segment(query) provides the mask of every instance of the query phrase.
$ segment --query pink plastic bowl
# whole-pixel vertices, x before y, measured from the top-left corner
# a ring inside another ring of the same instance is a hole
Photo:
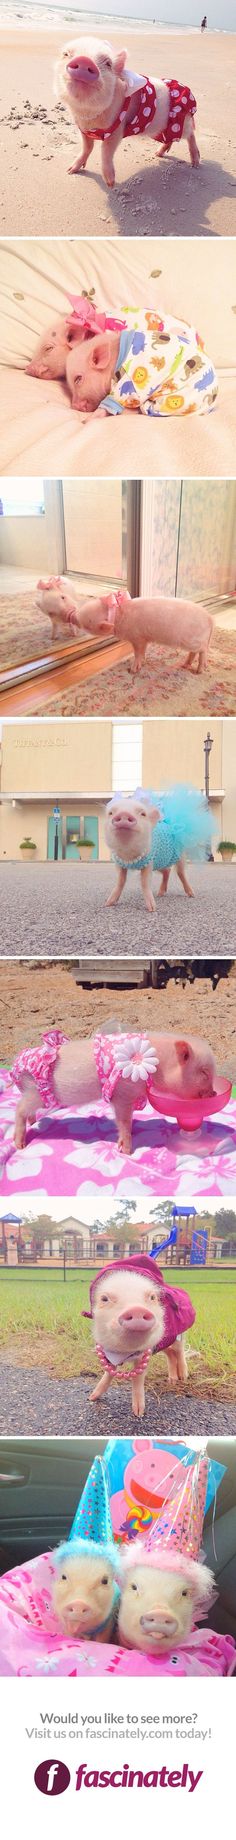
[[[154,1109],[161,1114],[175,1118],[179,1126],[187,1131],[198,1129],[206,1118],[223,1109],[231,1097],[232,1085],[222,1076],[217,1077],[217,1089],[214,1093],[197,1098],[177,1095],[171,1090],[167,1092],[159,1091],[151,1078],[147,1084],[147,1096]]]

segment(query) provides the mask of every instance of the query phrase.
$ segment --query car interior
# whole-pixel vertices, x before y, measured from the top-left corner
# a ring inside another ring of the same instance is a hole
[[[1,1438],[0,1444],[0,1575],[53,1547],[68,1536],[74,1515],[95,1455],[104,1453],[107,1439],[103,1438],[13,1439]],[[208,1622],[219,1634],[236,1636],[236,1439],[230,1438],[207,1440],[206,1449],[208,1457],[224,1466],[224,1473],[218,1488],[215,1501],[207,1511],[204,1524],[203,1549],[207,1562],[215,1573],[218,1597],[209,1614]],[[172,1446],[176,1451],[176,1439]]]

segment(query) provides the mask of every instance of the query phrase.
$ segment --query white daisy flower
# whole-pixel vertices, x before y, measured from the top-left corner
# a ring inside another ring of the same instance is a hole
[[[143,1036],[137,1035],[126,1041],[117,1042],[115,1046],[115,1056],[116,1066],[120,1069],[123,1079],[130,1079],[135,1083],[142,1079],[145,1083],[150,1075],[155,1072],[158,1062],[157,1056],[146,1035]]]

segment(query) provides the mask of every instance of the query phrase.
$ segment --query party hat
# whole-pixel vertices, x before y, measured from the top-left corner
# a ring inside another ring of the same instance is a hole
[[[145,1546],[146,1553],[149,1557],[149,1563],[155,1562],[160,1551],[168,1557],[184,1557],[192,1561],[198,1560],[200,1554],[206,1497],[208,1474],[208,1457],[201,1451],[196,1454],[192,1463],[186,1467],[180,1482],[175,1483],[161,1514],[150,1530]]]
[[[213,1574],[205,1564],[201,1562],[200,1546],[204,1516],[208,1475],[208,1460],[202,1450],[185,1470],[184,1478],[177,1487],[174,1483],[165,1508],[150,1530],[144,1545],[137,1541],[130,1546],[122,1557],[122,1570],[124,1579],[134,1565],[155,1569],[158,1590],[158,1573],[170,1573],[186,1587],[191,1591],[191,1626],[207,1615],[217,1593]]]
[[[113,1542],[113,1535],[105,1470],[101,1458],[97,1454],[95,1458],[84,1488],[72,1525],[69,1537],[69,1543],[88,1540],[102,1546],[106,1546]]]

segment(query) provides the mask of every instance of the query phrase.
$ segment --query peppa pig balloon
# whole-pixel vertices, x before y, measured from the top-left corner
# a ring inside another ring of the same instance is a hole
[[[179,1459],[168,1450],[156,1448],[150,1439],[141,1437],[133,1440],[132,1455],[125,1468],[122,1488],[111,1494],[110,1501],[110,1508],[114,1537],[122,1543],[129,1542],[137,1538],[145,1540],[152,1526],[156,1524],[173,1489],[173,1484],[180,1485],[186,1475],[186,1459]]]

